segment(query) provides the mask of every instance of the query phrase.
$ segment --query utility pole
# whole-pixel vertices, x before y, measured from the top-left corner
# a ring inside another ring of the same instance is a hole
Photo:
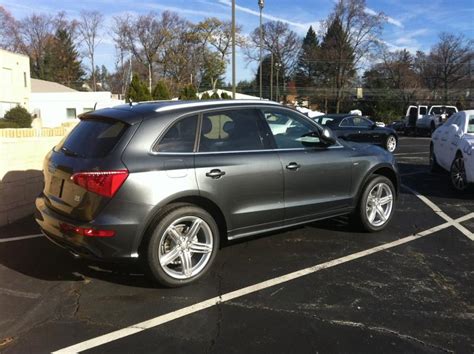
[[[271,51],[271,56],[270,73],[270,100],[273,100],[273,70],[274,62],[273,51]]]
[[[151,95],[152,91],[152,76],[151,65],[152,64],[148,63],[148,67],[149,81],[149,92]]]
[[[278,62],[275,64],[276,72],[277,70],[276,81],[276,101],[279,102],[280,100],[279,80],[279,72],[282,65],[282,64]]]
[[[262,71],[263,51],[263,35],[262,18],[262,14],[264,6],[264,0],[258,0],[258,4],[260,11],[260,33],[259,44],[260,48],[259,67],[259,73],[260,71],[259,80],[259,89],[260,99],[262,99],[262,88],[263,78]]]
[[[235,35],[235,1],[237,0],[232,0],[232,30],[231,28],[232,36],[232,98],[235,99],[236,91],[236,55],[235,48],[236,50]]]

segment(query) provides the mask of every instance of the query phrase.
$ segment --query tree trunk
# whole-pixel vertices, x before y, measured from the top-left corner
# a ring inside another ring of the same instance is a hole
[[[91,55],[92,74],[93,88],[94,93],[96,90],[96,77],[95,68],[94,55]]]

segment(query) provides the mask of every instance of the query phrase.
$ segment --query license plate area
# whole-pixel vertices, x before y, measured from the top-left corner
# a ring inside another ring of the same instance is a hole
[[[61,197],[63,185],[64,185],[64,180],[54,176],[52,176],[49,190],[50,194],[57,197]]]

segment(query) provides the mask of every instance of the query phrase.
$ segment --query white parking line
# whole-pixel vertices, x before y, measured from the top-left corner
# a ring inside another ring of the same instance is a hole
[[[408,190],[416,196],[435,212],[437,214],[442,218],[448,222],[452,223],[452,225],[456,228],[472,241],[474,241],[474,234],[459,223],[465,221],[474,216],[474,212],[464,216],[461,221],[455,220],[450,217],[439,208],[439,207],[426,197],[420,194],[416,191],[406,185],[402,185],[402,187]],[[463,219],[463,218],[467,217],[467,219]]]
[[[392,155],[396,156],[411,155],[429,155],[429,152],[414,152],[412,153],[395,153]]]
[[[76,353],[100,346],[108,343],[146,330],[189,315],[231,300],[293,280],[297,279],[310,274],[364,257],[408,243],[437,232],[451,226],[460,221],[452,220],[419,233],[412,235],[384,244],[362,251],[300,270],[271,279],[206,300],[172,312],[117,330],[53,352],[54,353]],[[470,217],[474,217],[473,212]],[[466,219],[466,215],[462,220]]]
[[[29,235],[16,237],[8,238],[0,238],[0,243],[16,241],[28,239],[40,237],[42,237],[45,235],[41,234],[36,234],[32,235]]]

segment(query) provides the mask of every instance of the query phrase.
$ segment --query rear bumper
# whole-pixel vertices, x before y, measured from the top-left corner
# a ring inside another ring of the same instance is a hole
[[[82,223],[68,218],[56,212],[48,207],[45,202],[43,194],[36,199],[35,219],[45,236],[52,242],[61,247],[66,249],[77,256],[98,260],[117,261],[136,258],[138,257],[137,250],[133,248],[136,228],[136,225],[124,224],[119,222],[113,223],[96,220],[86,223]],[[117,235],[111,237],[91,237],[83,236],[72,233],[63,233],[60,229],[60,223],[66,223],[74,226],[83,227],[90,227],[98,229],[115,230]]]

